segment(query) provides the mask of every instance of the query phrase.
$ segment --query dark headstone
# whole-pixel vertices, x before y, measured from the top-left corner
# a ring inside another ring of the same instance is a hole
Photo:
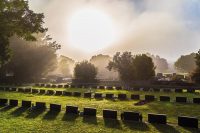
[[[74,85],[70,85],[70,88],[76,88],[76,86]]]
[[[187,89],[187,92],[190,93],[195,93],[195,89]]]
[[[63,95],[66,96],[72,96],[72,92],[69,92],[63,91]]]
[[[40,90],[39,94],[45,94],[46,92],[46,90]]]
[[[176,102],[182,103],[186,103],[187,101],[187,97],[176,97]]]
[[[94,96],[94,98],[98,99],[102,99],[103,98],[102,93],[95,93]]]
[[[4,91],[4,87],[0,87],[0,91]]]
[[[40,84],[40,87],[45,87],[45,84]]]
[[[136,100],[140,100],[140,95],[132,94],[131,97],[131,99]]]
[[[91,87],[88,85],[83,85],[83,88],[87,89]]]
[[[29,108],[32,106],[31,103],[31,101],[24,101],[23,99],[22,103],[22,107]]]
[[[137,112],[125,111],[127,112],[123,112],[121,115],[121,119],[127,121],[133,121],[142,122],[142,114],[138,112]]]
[[[148,122],[151,123],[162,124],[166,124],[167,122],[167,116],[164,114],[148,114]]]
[[[46,109],[46,103],[44,102],[36,102],[36,108],[39,109]]]
[[[103,118],[117,119],[117,111],[113,110],[109,110],[105,109],[103,111]]]
[[[64,88],[69,88],[69,85],[64,85]]]
[[[47,90],[47,95],[54,95],[55,91],[53,90]]]
[[[24,92],[24,88],[18,88],[18,92]]]
[[[109,90],[113,90],[113,86],[107,86],[106,88]]]
[[[140,88],[133,88],[134,91],[140,91]]]
[[[105,89],[105,86],[99,86],[99,89]]]
[[[63,85],[59,85],[56,87],[60,88],[63,88]]]
[[[183,91],[183,89],[175,89],[175,92],[180,93],[184,92]]]
[[[168,96],[160,96],[160,101],[165,101],[170,102],[170,97]]]
[[[113,99],[114,98],[114,94],[106,94],[106,98],[109,99]]]
[[[122,87],[120,86],[116,86],[116,88],[114,89],[118,90],[122,90]]]
[[[180,116],[178,116],[178,125],[183,127],[198,128],[198,119],[194,117]]]
[[[38,93],[40,91],[37,89],[32,89],[32,93]]]
[[[9,105],[12,106],[18,106],[18,100],[11,100],[13,99],[9,100]]]
[[[83,86],[81,85],[77,85],[77,88],[83,88]]]
[[[10,91],[17,91],[17,88],[11,88]]]
[[[81,96],[81,92],[75,92],[72,94],[76,97],[80,97]]]
[[[96,89],[99,87],[97,86],[93,86],[90,88]]]
[[[145,95],[145,100],[148,101],[154,101],[155,100],[155,96],[153,95]]]
[[[143,91],[150,91],[150,88],[143,88]]]
[[[96,112],[97,112],[95,108],[84,108],[83,115],[90,116],[95,116],[96,118]]]
[[[156,92],[160,92],[160,89],[158,88],[153,88],[153,91]]]
[[[200,98],[193,98],[193,103],[200,104]]]
[[[36,83],[35,86],[38,87],[41,85],[38,83]]]
[[[84,95],[85,98],[91,98],[92,94],[89,92],[85,92]]]
[[[163,89],[163,92],[171,92],[171,89],[167,88]]]
[[[46,84],[45,88],[46,87],[47,88],[51,88],[51,84]]]
[[[77,114],[79,114],[79,111],[77,106],[71,106],[67,105],[66,108],[66,113]]]
[[[60,112],[61,110],[61,105],[57,104],[50,104],[50,111],[55,112]]]
[[[29,93],[31,93],[31,88],[25,88],[24,92]]]
[[[0,106],[4,106],[7,105],[8,101],[8,99],[0,99]]]
[[[56,91],[55,95],[59,96],[62,95],[62,91]]]
[[[57,88],[57,85],[53,84],[52,86],[51,84],[51,88]]]
[[[125,94],[118,94],[118,99],[122,100],[126,100],[127,99],[127,95]]]
[[[5,91],[10,91],[10,87],[5,87]]]

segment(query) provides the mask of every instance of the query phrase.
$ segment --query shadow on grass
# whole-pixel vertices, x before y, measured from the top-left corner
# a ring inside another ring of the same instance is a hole
[[[65,113],[62,119],[62,121],[71,121],[71,122],[75,121],[78,117],[78,115],[74,114]]]
[[[60,112],[58,111],[49,111],[44,115],[43,119],[48,120],[52,120],[56,119],[56,118]]]
[[[15,107],[13,106],[6,106],[2,108],[1,107],[0,112],[5,112]]]
[[[122,129],[121,125],[120,124],[119,120],[111,119],[104,119],[104,125],[109,128]]]
[[[30,111],[26,117],[27,118],[32,119],[37,117],[44,112],[45,112],[46,109],[34,109]]]
[[[125,126],[132,130],[139,131],[149,131],[149,128],[146,123],[141,122],[127,121],[122,121]]]
[[[169,125],[155,124],[151,124],[158,130],[160,131],[158,132],[167,133],[180,133],[180,132],[176,130],[173,126]]]
[[[15,117],[19,116],[27,110],[30,108],[20,107],[18,108],[12,112],[11,111],[11,115],[15,116]]]
[[[200,127],[199,129],[195,128],[182,127],[186,130],[187,130],[192,133],[200,133]]]
[[[87,116],[83,116],[83,123],[92,124],[97,125],[97,117]]]

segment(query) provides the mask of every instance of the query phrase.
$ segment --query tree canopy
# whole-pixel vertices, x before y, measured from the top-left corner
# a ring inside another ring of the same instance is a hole
[[[193,72],[191,77],[193,81],[199,84],[200,84],[200,49],[196,54],[195,58],[196,68],[194,72]]]
[[[192,72],[194,71],[196,67],[195,58],[196,54],[194,53],[192,53],[188,55],[183,55],[176,61],[174,65],[177,70],[181,72]]]
[[[73,82],[74,83],[94,83],[98,80],[96,80],[97,72],[97,68],[92,64],[87,61],[83,61],[77,64],[76,65],[74,69],[74,78],[75,78]]]
[[[56,45],[51,43],[53,42],[49,42],[49,38],[43,40],[44,36],[45,35],[37,35],[37,41],[32,42],[23,40],[15,36],[10,39],[10,45],[13,55],[13,56],[9,62],[1,67],[0,70],[0,80],[5,82],[20,83],[32,82],[36,82],[39,80],[51,71],[56,67],[57,59],[57,57],[56,52],[57,48],[51,46]],[[13,76],[10,77],[6,75],[10,74],[10,72]],[[9,81],[8,81],[11,77],[12,79],[13,80]]]
[[[125,52],[121,54],[119,53],[121,52],[117,52],[114,56],[112,61],[110,61],[107,67],[110,71],[111,70],[113,69],[118,71],[119,75],[121,80],[125,82],[131,82],[135,80],[148,80],[155,76],[155,70],[154,63],[153,63],[151,58],[144,54],[140,55],[136,55],[134,56],[130,53],[132,52]]]
[[[15,35],[26,40],[33,41],[37,39],[33,36],[33,33],[41,33],[47,30],[46,28],[43,28],[43,23],[44,15],[39,13],[35,13],[31,10],[30,10],[28,5],[28,1],[22,0],[1,0],[0,3],[0,66],[4,64],[9,60],[11,55],[10,56],[9,42],[9,38]]]

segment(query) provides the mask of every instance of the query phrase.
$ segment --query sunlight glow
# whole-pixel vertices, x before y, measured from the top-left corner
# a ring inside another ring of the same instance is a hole
[[[105,13],[98,10],[88,8],[77,11],[73,14],[72,15],[69,22],[67,30],[68,30],[68,40],[70,44],[71,45],[76,48],[77,48],[86,52],[94,52],[100,50],[109,46],[115,41],[116,41],[117,37],[116,29],[113,22],[111,17],[110,17]]]

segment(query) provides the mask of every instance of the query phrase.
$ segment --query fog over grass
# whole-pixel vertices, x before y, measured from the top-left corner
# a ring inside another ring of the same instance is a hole
[[[78,60],[87,59],[93,55],[99,53],[107,54],[112,55],[117,51],[131,51],[134,53],[144,53],[148,52],[159,55],[162,57],[166,58],[170,61],[175,61],[180,55],[195,52],[200,48],[200,0],[175,0],[171,1],[167,0],[102,0],[57,0],[59,1],[51,0],[30,0],[30,5],[32,9],[38,12],[44,12],[45,16],[46,16],[45,21],[46,25],[49,29],[48,33],[51,34],[54,39],[63,44],[62,49],[60,53]],[[85,53],[82,51],[75,49],[68,44],[67,35],[67,27],[68,19],[71,13],[76,10],[83,8],[88,6],[91,6],[96,8],[102,10],[112,17],[118,27],[120,35],[118,39],[115,43],[104,49],[97,51],[98,52]]]

